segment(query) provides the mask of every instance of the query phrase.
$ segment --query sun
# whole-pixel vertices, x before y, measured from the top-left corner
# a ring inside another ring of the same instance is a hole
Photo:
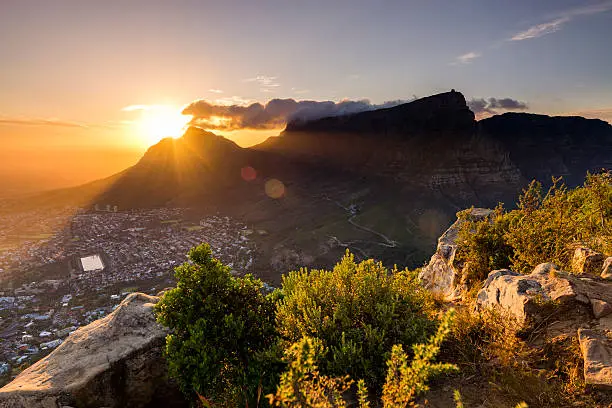
[[[189,115],[183,115],[180,108],[164,105],[151,105],[144,109],[140,109],[141,115],[136,122],[140,135],[146,144],[150,145],[154,144],[167,137],[178,138],[183,134],[192,117]]]

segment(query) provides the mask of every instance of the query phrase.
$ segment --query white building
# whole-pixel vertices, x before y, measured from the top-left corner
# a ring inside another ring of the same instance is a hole
[[[80,260],[83,271],[88,272],[96,271],[100,271],[104,269],[104,265],[101,258],[98,254],[93,255],[80,258]]]

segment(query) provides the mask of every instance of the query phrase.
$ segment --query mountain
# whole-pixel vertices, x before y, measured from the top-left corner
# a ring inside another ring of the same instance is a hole
[[[64,204],[78,196],[81,205],[86,202],[116,205],[121,209],[145,207],[182,206],[201,213],[217,211],[240,219],[264,233],[256,237],[260,253],[256,270],[261,276],[274,280],[283,272],[300,265],[330,266],[348,245],[358,256],[379,258],[389,264],[420,266],[433,249],[436,239],[454,217],[454,212],[469,206],[493,206],[502,200],[511,206],[518,192],[534,177],[544,182],[560,174],[572,185],[581,183],[586,172],[612,166],[612,126],[603,121],[572,117],[553,117],[523,113],[507,113],[476,122],[461,92],[450,91],[390,108],[304,122],[291,122],[281,134],[251,148],[242,148],[224,138],[192,127],[179,139],[166,139],[151,147],[136,165],[108,179],[83,188],[31,198],[30,202],[51,202],[59,196]]]

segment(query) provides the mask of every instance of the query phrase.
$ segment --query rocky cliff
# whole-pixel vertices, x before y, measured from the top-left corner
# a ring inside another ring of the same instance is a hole
[[[33,407],[54,408],[68,406],[79,408],[94,407],[182,407],[187,405],[179,391],[166,377],[166,363],[162,356],[162,352],[166,331],[156,323],[152,308],[159,298],[137,293],[127,296],[114,312],[106,317],[79,329],[68,337],[56,350],[24,371],[13,381],[0,390],[0,406],[10,408],[28,408]]]

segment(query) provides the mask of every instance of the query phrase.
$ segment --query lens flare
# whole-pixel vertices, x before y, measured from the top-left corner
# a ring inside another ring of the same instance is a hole
[[[279,199],[285,195],[285,187],[283,183],[279,180],[275,179],[271,179],[265,182],[265,191],[267,195],[271,198],[275,199]]]

